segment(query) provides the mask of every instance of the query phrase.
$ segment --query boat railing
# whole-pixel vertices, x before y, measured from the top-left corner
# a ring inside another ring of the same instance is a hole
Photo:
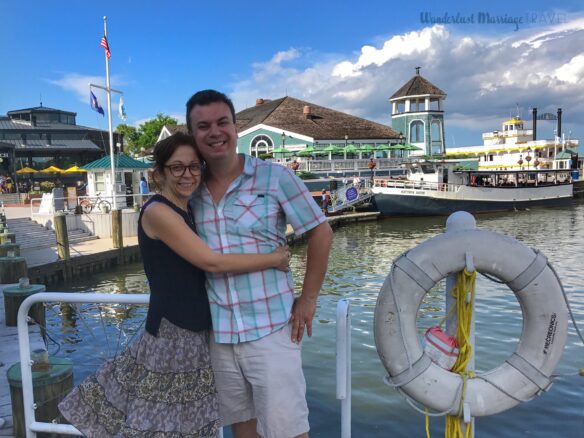
[[[369,162],[369,158],[365,159],[335,159],[331,160],[325,159],[317,159],[301,160],[297,161],[299,166],[297,171],[314,172],[345,172],[356,173],[370,170],[368,166]],[[394,169],[406,164],[418,161],[416,158],[393,158],[375,158],[376,167],[374,171]],[[293,162],[289,160],[275,160],[273,161],[284,166],[288,166]]]
[[[31,307],[38,303],[82,303],[144,305],[149,303],[150,294],[86,293],[56,292],[41,292],[30,296],[23,301],[19,308],[17,318],[17,326],[21,371],[24,417],[26,438],[35,438],[38,433],[44,433],[79,436],[83,436],[81,432],[72,425],[56,423],[56,419],[51,422],[37,421],[35,412],[38,407],[34,399],[32,370],[35,363],[31,357],[29,331],[29,323],[34,322],[28,315]],[[336,367],[336,398],[341,400],[341,422],[342,438],[350,438],[351,430],[351,333],[350,308],[348,300],[342,299],[338,301],[336,322],[337,326]]]
[[[421,190],[443,192],[457,192],[461,189],[461,185],[457,184],[422,181],[414,181],[401,179],[387,178],[374,178],[374,187],[397,188],[407,190]]]

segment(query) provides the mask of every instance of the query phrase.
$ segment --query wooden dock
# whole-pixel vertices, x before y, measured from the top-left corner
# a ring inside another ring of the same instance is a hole
[[[17,327],[7,327],[5,321],[4,298],[0,295],[0,437],[14,437],[11,400],[9,386],[7,378],[7,371],[12,365],[20,361],[18,344]],[[39,348],[46,348],[41,336],[39,326],[29,326],[30,345],[32,350]],[[0,291],[5,287],[14,286],[14,284],[9,285],[0,285]]]

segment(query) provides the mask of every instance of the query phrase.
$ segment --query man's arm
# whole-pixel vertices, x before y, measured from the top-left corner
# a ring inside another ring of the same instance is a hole
[[[312,322],[316,309],[317,298],[327,269],[329,254],[333,237],[333,232],[328,222],[323,222],[308,232],[307,264],[301,296],[296,299],[293,306],[291,320],[293,324],[291,338],[292,342],[301,342],[306,327],[308,337],[312,336]]]

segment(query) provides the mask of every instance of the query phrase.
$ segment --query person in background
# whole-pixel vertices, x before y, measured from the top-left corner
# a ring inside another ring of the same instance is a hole
[[[193,95],[186,104],[187,131],[193,136],[206,165],[206,180],[192,197],[195,219],[201,238],[214,250],[226,253],[252,252],[286,242],[286,224],[291,225],[297,235],[308,233],[307,262],[301,294],[295,298],[293,277],[283,272],[270,270],[248,274],[208,274],[207,281],[214,335],[211,341],[211,355],[217,382],[222,425],[231,425],[235,438],[262,437],[271,438],[307,437],[309,428],[306,389],[301,360],[301,341],[305,332],[311,336],[318,294],[326,272],[332,237],[331,228],[305,185],[289,168],[237,153],[237,133],[233,103],[227,96],[214,90],[204,90]]]
[[[140,179],[139,187],[140,201],[140,205],[142,206],[146,202],[148,195],[150,191],[147,180],[143,175]]]
[[[205,271],[216,273],[240,273],[260,270],[268,275],[288,270],[289,254],[285,246],[265,245],[260,254],[221,254],[213,251],[197,236],[192,212],[188,204],[189,198],[201,181],[202,163],[191,136],[178,132],[156,144],[154,151],[154,178],[161,190],[143,205],[138,222],[138,240],[150,289],[150,301],[144,331],[135,342],[118,357],[105,363],[99,370],[71,392],[59,405],[62,415],[87,437],[216,437],[219,418],[214,376],[209,355],[209,331],[211,327],[211,317],[205,286]]]

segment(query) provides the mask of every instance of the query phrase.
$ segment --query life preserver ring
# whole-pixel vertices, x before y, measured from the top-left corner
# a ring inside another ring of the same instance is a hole
[[[377,351],[393,385],[398,386],[408,396],[432,410],[458,415],[463,384],[462,377],[436,365],[424,354],[416,326],[416,317],[424,295],[441,280],[464,269],[467,255],[472,255],[475,269],[504,281],[517,297],[523,313],[523,330],[517,349],[507,360],[497,367],[467,380],[464,402],[469,404],[471,416],[485,416],[502,412],[547,390],[551,384],[551,375],[560,360],[567,334],[568,315],[565,305],[561,283],[542,254],[510,237],[484,230],[464,230],[445,233],[424,242],[396,259],[380,291],[375,311],[374,332]]]

